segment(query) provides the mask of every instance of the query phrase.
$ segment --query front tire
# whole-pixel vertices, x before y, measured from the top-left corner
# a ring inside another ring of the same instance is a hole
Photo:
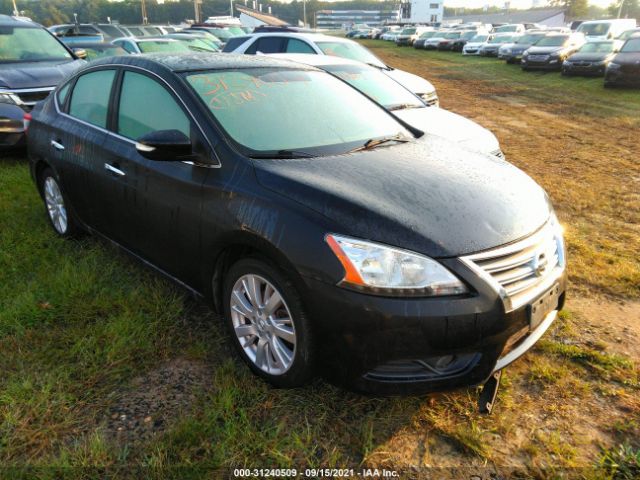
[[[58,179],[51,168],[45,168],[39,176],[39,187],[45,206],[50,224],[58,236],[65,238],[71,238],[77,236],[80,232],[75,219],[69,209],[69,204]]]
[[[224,286],[224,299],[225,321],[229,330],[231,339],[240,355],[254,373],[275,386],[288,388],[304,385],[312,379],[314,373],[313,364],[313,340],[310,323],[304,311],[301,299],[292,282],[280,271],[261,259],[250,258],[238,261],[229,270],[226,276]]]

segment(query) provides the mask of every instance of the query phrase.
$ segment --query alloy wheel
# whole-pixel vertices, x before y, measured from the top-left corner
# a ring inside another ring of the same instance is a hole
[[[67,213],[60,187],[55,179],[51,177],[47,177],[44,183],[44,196],[48,214],[55,229],[59,234],[63,235],[66,233],[68,225]]]
[[[296,334],[294,322],[290,311],[282,295],[274,285],[263,277],[253,274],[246,274],[239,278],[234,285],[231,293],[230,306],[233,328],[238,341],[246,355],[256,367],[271,375],[281,375],[288,371],[293,363],[296,351]]]

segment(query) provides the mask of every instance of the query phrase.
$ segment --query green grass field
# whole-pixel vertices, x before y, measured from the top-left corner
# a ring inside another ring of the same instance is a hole
[[[31,181],[24,157],[0,158],[0,398],[0,478],[104,478],[107,471],[134,478],[213,478],[210,469],[240,467],[386,467],[406,470],[414,466],[462,468],[450,478],[507,468],[538,478],[565,475],[569,478],[636,478],[640,467],[639,374],[637,360],[622,352],[612,351],[604,343],[583,341],[582,318],[568,311],[532,352],[505,372],[497,410],[490,418],[477,415],[475,389],[429,396],[397,398],[372,398],[345,392],[318,379],[306,389],[274,390],[255,378],[232,354],[219,320],[195,299],[104,242],[91,237],[70,241],[57,238],[47,223],[44,208]],[[524,76],[512,67],[435,53],[424,67],[453,80],[467,74],[463,62],[479,65],[472,75],[483,81],[509,82],[521,95],[572,96],[590,110],[585,94],[599,95],[597,80],[573,85],[564,79],[541,75]],[[636,92],[616,91],[617,116],[632,114],[640,102]],[[376,47],[412,63],[424,53],[374,43]]]

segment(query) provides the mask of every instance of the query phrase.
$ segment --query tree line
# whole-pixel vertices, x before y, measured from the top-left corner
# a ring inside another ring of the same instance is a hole
[[[116,21],[123,24],[142,24],[141,0],[126,0],[115,2],[104,0],[16,0],[18,9],[22,14],[46,26],[64,23],[73,23],[75,13],[80,23]],[[640,0],[614,0],[610,7],[604,9],[588,5],[587,0],[550,0],[549,5],[564,9],[569,19],[587,19],[617,16],[619,9],[623,18],[640,18]],[[154,0],[146,0],[146,6],[148,22],[158,24],[178,24],[194,18],[194,5],[192,0],[168,1],[160,5]],[[356,0],[331,2],[316,0],[307,0],[306,5],[307,21],[313,25],[314,13],[320,10],[362,9],[390,11],[399,9],[399,1]],[[295,0],[289,3],[275,2],[263,3],[263,11],[267,12],[270,5],[274,15],[294,25],[303,18],[303,1]],[[201,8],[203,18],[220,15],[228,15],[230,11],[230,0],[203,0]],[[445,7],[445,16],[487,13],[484,9],[455,9]],[[0,0],[0,13],[10,14],[13,10],[12,0]],[[234,0],[234,4],[253,6],[253,0]],[[503,11],[493,6],[488,12]],[[621,11],[619,5],[623,2]]]

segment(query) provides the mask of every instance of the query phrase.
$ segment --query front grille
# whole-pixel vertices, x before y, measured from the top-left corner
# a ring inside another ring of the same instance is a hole
[[[55,87],[45,87],[47,88],[27,89],[23,89],[3,90],[2,93],[11,93],[20,100],[21,106],[26,106],[31,107],[40,101],[46,99],[49,94]]]
[[[500,292],[502,296],[508,299],[509,311],[523,305],[551,286],[549,282],[558,276],[564,268],[564,253],[562,239],[558,230],[549,222],[540,230],[526,239],[507,246],[468,256],[462,259],[475,266]]]
[[[547,55],[529,55],[528,58],[529,61],[538,62],[546,62],[549,58],[549,56]]]

